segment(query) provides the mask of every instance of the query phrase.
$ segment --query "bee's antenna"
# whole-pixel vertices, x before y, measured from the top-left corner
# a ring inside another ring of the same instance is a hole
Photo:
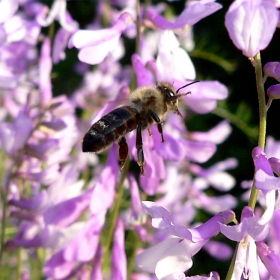
[[[184,88],[195,83],[199,82],[201,81],[194,81],[190,83],[183,86],[178,89],[177,89],[176,93],[177,95],[179,91]]]

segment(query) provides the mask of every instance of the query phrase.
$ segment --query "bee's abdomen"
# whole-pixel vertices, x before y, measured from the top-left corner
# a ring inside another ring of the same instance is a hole
[[[97,152],[101,151],[112,144],[121,137],[127,133],[135,129],[140,118],[138,111],[134,108],[130,106],[124,106],[114,110],[103,117],[98,121],[92,125],[88,132],[84,136],[82,147],[83,152]]]

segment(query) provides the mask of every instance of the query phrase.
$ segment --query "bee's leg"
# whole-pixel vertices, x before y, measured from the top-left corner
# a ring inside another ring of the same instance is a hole
[[[119,153],[118,157],[119,155],[120,167],[120,171],[124,168],[125,162],[128,156],[128,147],[125,137],[122,137],[119,141],[118,143],[119,147]]]
[[[151,110],[149,110],[149,113],[150,115],[157,124],[157,126],[158,130],[161,135],[162,140],[162,144],[164,141],[163,132],[162,125],[161,121],[156,113]]]
[[[136,135],[136,139],[137,157],[137,162],[140,168],[141,174],[143,177],[144,173],[144,168],[145,162],[143,150],[142,135],[142,130],[141,123],[138,123],[137,128]]]

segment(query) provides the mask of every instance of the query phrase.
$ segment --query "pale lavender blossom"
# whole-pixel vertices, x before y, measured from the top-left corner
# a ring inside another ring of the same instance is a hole
[[[119,280],[123,280],[127,279],[127,263],[124,242],[125,244],[124,227],[123,223],[121,219],[118,219],[117,221],[115,230],[114,235],[114,241],[112,251],[112,255],[111,260],[112,264],[111,279]]]
[[[27,142],[31,135],[34,126],[33,123],[32,119],[24,112],[19,112],[19,113],[15,120],[13,124],[9,123],[3,122],[0,123],[0,137],[4,151],[9,155],[14,158],[18,155],[20,149],[22,149],[27,143]]]
[[[169,212],[164,208],[153,202],[148,201],[144,201],[143,205],[148,212],[152,218],[152,226],[157,229],[162,230],[172,235],[190,240],[193,242],[198,242],[209,239],[216,235],[220,232],[220,223],[226,224],[232,221],[235,216],[234,212],[230,210],[223,211],[214,216],[203,224],[195,228],[187,229],[186,227],[179,225],[174,225],[172,218]]]
[[[275,139],[271,136],[269,136],[271,135],[267,136],[266,142],[265,153],[266,155],[269,159],[273,157],[280,158],[280,142]]]
[[[192,93],[181,99],[186,103],[187,107],[188,106],[197,113],[202,114],[209,113],[217,107],[217,101],[226,99],[228,96],[228,90],[225,85],[217,81],[201,81],[199,83],[195,83],[188,89]],[[182,82],[178,83],[176,80],[174,84],[176,88],[183,86]]]
[[[204,169],[198,165],[194,164],[190,164],[190,171],[201,178],[199,178],[201,187],[203,178],[206,182],[205,183],[205,187],[209,185],[210,185],[218,190],[223,191],[228,191],[232,189],[234,187],[235,183],[235,179],[229,174],[224,171],[224,170],[228,169],[232,169],[237,167],[237,160],[233,158],[232,158],[219,162],[216,164],[207,169]]]
[[[103,252],[101,246],[99,246],[94,257],[94,262],[92,268],[91,277],[90,279],[98,280],[102,280],[103,278],[102,272],[102,268]]]
[[[151,72],[147,71],[144,64],[143,63],[140,56],[136,54],[133,54],[132,57],[132,65],[137,77],[137,83],[138,87],[145,86],[154,86],[154,84],[152,74]]]
[[[134,220],[134,223],[137,223],[137,221],[141,221],[145,217],[140,195],[139,187],[134,176],[132,174],[128,174],[129,187],[131,196],[131,220],[133,220],[132,223],[132,225]]]
[[[212,272],[208,275],[210,276],[197,276],[199,275],[182,278],[187,280],[189,280],[187,279],[192,280],[220,280],[220,277],[218,273],[214,271],[215,272]]]
[[[277,99],[279,99],[280,97],[280,84],[278,84],[270,86],[267,90],[267,94],[270,100],[268,104],[270,104],[272,100]]]
[[[55,19],[58,20],[62,27],[68,31],[71,32],[75,31],[78,27],[76,22],[72,19],[70,15],[66,9],[66,0],[55,0],[52,6],[50,11],[48,11],[48,9],[45,5],[45,9],[41,11],[42,12],[37,15],[37,20],[40,25],[45,27],[51,25]],[[47,12],[49,14],[46,16]]]
[[[112,205],[114,201],[115,195],[115,190],[118,176],[119,172],[118,160],[117,154],[116,147],[113,147],[110,152],[106,164],[101,173],[97,174],[99,175],[93,179],[88,185],[95,189],[92,194],[90,205],[90,209],[93,214],[97,214],[102,211],[109,209]]]
[[[202,225],[195,228],[189,229],[179,225],[174,225],[172,221],[171,216],[167,210],[160,206],[152,202],[147,201],[142,203],[152,217],[152,226],[171,235],[173,235],[160,243],[149,248],[137,256],[136,261],[139,268],[150,273],[155,273],[158,279],[177,279],[178,275],[182,274],[192,266],[192,256],[196,254],[206,243],[208,239],[219,233],[220,229],[220,223],[229,223],[234,217],[234,213],[231,211],[225,211],[215,216]]]
[[[190,135],[190,139],[198,141],[207,141],[211,142],[215,144],[220,144],[224,142],[232,131],[232,129],[228,121],[227,122],[226,120],[219,123],[214,127],[208,131],[204,132],[199,131],[191,132]]]
[[[80,60],[86,63],[93,64],[98,64],[103,61],[106,56],[110,53],[114,52],[118,45],[119,44],[120,36],[132,19],[130,13],[123,13],[112,27],[102,30],[80,30],[76,32],[70,40],[69,47],[75,46],[76,48],[81,49],[78,56]]]
[[[253,0],[236,0],[231,5],[226,14],[225,20],[225,24],[231,39],[238,49],[242,50],[243,55],[249,57],[253,57],[261,50],[265,49],[269,44],[276,29],[278,18],[278,12],[273,1]]]
[[[47,262],[45,266],[45,271],[46,275],[54,277],[64,277],[68,276],[74,268],[77,262],[86,262],[91,260],[94,256],[98,249],[100,234],[104,224],[106,212],[113,202],[115,191],[116,177],[118,173],[117,158],[115,154],[115,149],[113,149],[108,159],[105,167],[96,182],[91,182],[90,185],[92,185],[90,192],[91,193],[88,205],[92,215],[85,224],[82,224],[80,232],[76,233],[74,239],[69,242],[58,252],[51,257]]]
[[[266,155],[260,147],[253,148],[252,154],[256,170],[254,178],[255,178],[255,186],[262,191],[265,197],[266,203],[266,209],[261,219],[260,223],[264,224],[269,222],[272,218],[276,201],[276,195],[279,191],[280,181],[279,177],[275,177],[271,166],[269,161],[266,156]]]
[[[65,52],[64,51],[68,44],[69,39],[72,33],[63,28],[60,28],[57,32],[55,36],[54,41],[52,57],[53,63],[56,64],[61,60],[64,60],[66,56]]]
[[[170,114],[164,127],[165,142],[161,144],[161,140],[160,136],[154,127],[152,129],[152,136],[154,143],[154,147],[157,153],[165,159],[172,161],[179,161],[185,158],[198,163],[203,163],[209,160],[213,155],[216,151],[216,145],[210,142],[206,141],[194,141],[185,139],[185,128],[184,124],[180,118],[174,114]]]
[[[181,279],[177,277],[179,275],[183,276],[185,271],[192,267],[193,264],[192,257],[194,255],[198,252],[207,241],[203,241],[194,243],[188,240],[177,237],[173,237],[162,241],[162,242],[147,249],[139,255],[137,256],[136,261],[137,266],[142,270],[151,273],[155,273],[157,279]]]
[[[266,258],[269,256],[270,252],[272,257],[270,265],[274,266],[273,265],[277,266],[278,262],[277,257],[279,258],[280,254],[280,245],[279,247],[280,241],[280,237],[279,235],[280,233],[279,226],[280,210],[279,208],[274,210],[274,212],[272,220],[270,223],[270,231],[265,241],[266,244],[261,244],[263,242],[257,243],[258,252],[259,256],[261,260]],[[269,271],[269,266],[265,268],[267,269],[267,270],[263,272],[263,277],[264,276],[268,277]],[[274,259],[273,255],[275,255],[275,259],[276,261],[275,264],[273,259]],[[269,248],[273,248],[273,253],[272,250]],[[265,266],[265,261],[263,261],[263,262]],[[269,260],[265,260],[268,261],[269,263]],[[269,247],[266,246],[268,245]]]
[[[11,249],[18,246],[31,247],[38,247],[40,246],[51,249],[53,253],[45,265],[44,271],[47,276],[57,279],[69,276],[74,270],[77,264],[86,262],[93,258],[98,247],[100,234],[104,224],[106,211],[112,205],[115,193],[116,177],[119,171],[117,163],[116,150],[112,149],[111,154],[105,167],[96,182],[90,182],[88,191],[82,192],[84,181],[77,181],[78,173],[75,166],[69,166],[63,170],[54,182],[50,185],[46,191],[42,191],[36,196],[30,199],[10,201],[10,204],[29,211],[25,214],[20,211],[14,211],[14,216],[26,220],[21,226],[19,232],[13,240],[8,241],[6,246]],[[87,210],[91,210],[91,215],[86,222],[78,222],[77,219]]]
[[[269,62],[265,64],[263,68],[264,74],[264,79],[265,81],[267,77],[271,77],[275,79],[279,82],[280,82],[280,63],[277,61],[273,62]]]
[[[268,77],[271,77],[275,79],[279,82],[280,80],[280,69],[279,62],[267,62],[263,68],[264,72],[264,83]],[[279,84],[277,84],[269,87],[268,86],[267,93],[269,99],[267,103],[267,108],[268,110],[271,105],[272,101],[275,99],[279,99],[280,97],[280,88]]]
[[[263,263],[270,274],[270,276],[277,280],[279,280],[280,278],[280,261],[279,257],[275,254],[273,250],[263,242],[257,242],[256,245],[257,245],[257,249],[258,255]]]
[[[0,24],[5,22],[11,18],[16,12],[18,9],[19,5],[18,0],[2,0],[0,3]]]
[[[186,51],[179,47],[179,43],[177,39],[172,31],[162,31],[159,36],[158,49],[158,54],[156,59],[157,73],[157,80],[164,80],[171,81],[176,80],[181,81],[190,80],[194,80],[196,75],[195,71],[194,66],[188,55]]]
[[[55,279],[59,279],[67,277],[74,269],[77,263],[77,261],[86,262],[92,259],[98,249],[99,240],[101,231],[104,224],[105,218],[105,212],[102,212],[97,215],[94,215],[86,221],[79,225],[80,230],[72,233],[72,239],[63,241],[71,241],[63,249],[55,253],[51,257],[46,263],[44,267],[44,271],[45,275],[51,277]]]
[[[149,21],[156,27],[162,30],[171,29],[182,29],[189,25],[193,25],[199,21],[203,18],[208,16],[213,13],[222,8],[221,4],[216,3],[215,0],[204,0],[200,1],[191,1],[187,3],[186,7],[182,13],[177,17],[174,22],[170,22],[161,16],[150,10],[146,12],[145,16],[145,20]]]
[[[11,200],[9,203],[19,208],[14,210],[14,217],[24,218],[22,216],[25,212],[24,219],[27,221],[23,222],[18,233],[14,239],[8,241],[8,246],[11,247],[17,246],[36,247],[41,246],[54,248],[67,240],[66,236],[67,232],[61,229],[67,227],[74,223],[88,206],[90,202],[91,195],[90,191],[82,193],[83,183],[82,181],[77,181],[78,172],[72,164],[72,166],[68,165],[62,170],[57,178],[49,185],[48,189],[39,193],[32,198],[16,200]],[[55,239],[60,235],[65,236],[65,240]],[[58,194],[57,190],[58,188],[60,191]]]
[[[51,54],[51,43],[49,38],[47,37],[42,44],[41,53],[39,64],[39,86],[41,93],[42,98],[41,100],[42,104],[49,102],[52,96],[51,73],[52,69]]]
[[[258,267],[257,260],[256,245],[255,241],[261,241],[265,239],[269,232],[269,224],[261,225],[259,223],[259,218],[255,217],[251,208],[247,206],[242,211],[241,221],[239,225],[229,226],[224,224],[220,224],[221,229],[221,233],[225,235],[229,239],[239,242],[238,248],[237,250],[233,273],[233,279],[241,279],[241,275],[250,279],[258,279],[259,277]]]

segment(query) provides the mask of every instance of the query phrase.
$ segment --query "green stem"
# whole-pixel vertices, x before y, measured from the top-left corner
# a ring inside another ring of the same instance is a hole
[[[31,131],[24,144],[23,147],[18,153],[8,172],[9,172],[7,176],[7,180],[2,190],[2,197],[3,203],[2,201],[3,206],[2,213],[1,230],[0,241],[0,269],[2,265],[2,261],[4,250],[5,236],[7,219],[8,197],[10,189],[10,183],[13,177],[13,176],[19,168],[22,161],[23,156],[25,147],[31,137],[41,124],[44,116],[45,114],[49,109],[50,108],[46,108],[38,117],[38,121],[36,125]]]
[[[239,241],[236,246],[232,260],[227,274],[225,280],[231,280],[232,278],[232,276],[235,264],[236,256],[239,244]]]
[[[120,183],[116,197],[111,219],[110,220],[110,225],[109,229],[106,229],[106,237],[107,235],[106,241],[104,247],[104,254],[105,256],[103,260],[103,270],[105,265],[105,260],[109,260],[110,251],[110,247],[112,243],[113,235],[115,228],[115,227],[119,213],[122,200],[124,191],[124,181],[127,176],[129,170],[130,162],[127,160],[122,173]]]
[[[223,108],[219,107],[216,108],[216,109],[212,111],[212,113],[223,118],[228,120],[242,131],[243,131],[243,133],[252,139],[256,140],[258,136],[258,130],[253,127],[251,127],[238,117],[227,110]]]
[[[23,249],[21,248],[19,248],[17,257],[18,261],[17,266],[17,279],[20,280],[22,279],[22,275],[23,261]]]
[[[254,57],[254,61],[256,80],[258,97],[259,105],[259,112],[260,116],[259,125],[258,146],[260,146],[263,150],[265,146],[266,130],[266,110],[265,93],[263,81],[262,67],[260,53],[259,53]],[[256,189],[254,181],[253,184],[248,204],[254,211],[258,195],[258,189]],[[236,246],[235,253],[232,259],[230,267],[227,275],[226,280],[230,280],[232,277],[233,272],[235,263],[236,261],[236,255],[239,244],[239,241]]]
[[[136,43],[135,52],[140,55],[140,37],[141,29],[140,31],[141,27],[140,14],[140,0],[137,0],[136,3],[136,26],[137,30],[136,39]]]
[[[4,251],[5,236],[6,226],[7,216],[8,198],[10,182],[11,181],[12,167],[10,167],[8,173],[10,174],[7,176],[7,180],[5,186],[3,187],[2,194],[2,216],[1,227],[0,246],[0,268],[2,265],[2,259]],[[12,165],[13,167],[13,164]]]
[[[258,94],[259,108],[260,119],[259,120],[259,131],[258,146],[262,148],[264,150],[265,146],[266,132],[266,122],[267,114],[265,97],[265,93],[263,81],[263,77],[261,60],[260,53],[258,53],[254,58],[254,62],[256,78],[257,90]],[[256,203],[258,195],[258,191],[255,186],[255,184],[253,184],[248,205],[249,206],[254,210]]]

